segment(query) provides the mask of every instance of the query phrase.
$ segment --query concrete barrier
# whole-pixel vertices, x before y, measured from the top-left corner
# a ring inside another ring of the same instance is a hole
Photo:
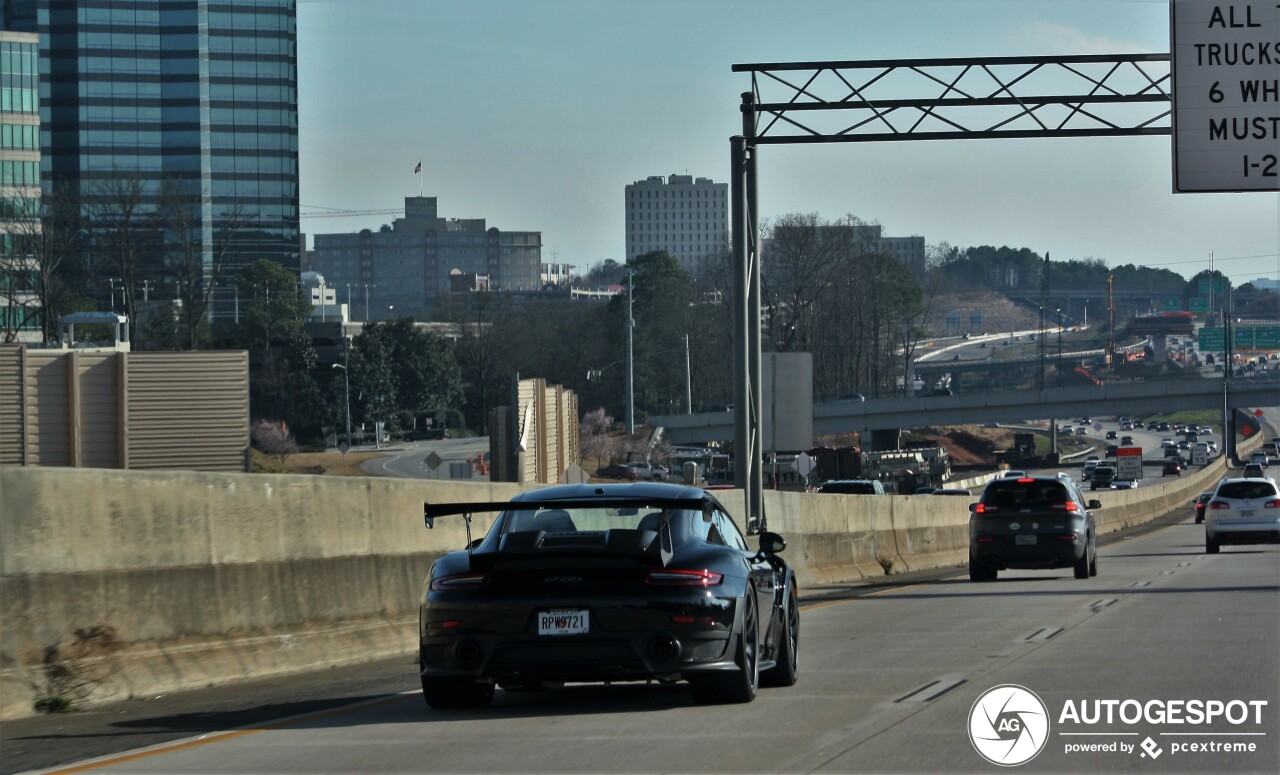
[[[414,651],[420,584],[436,556],[465,545],[462,520],[441,520],[431,532],[422,526],[422,501],[505,501],[525,487],[514,485],[401,479],[0,467],[0,718],[28,715],[40,696],[62,695],[86,704],[359,662]],[[963,565],[967,556],[968,498],[934,496],[853,496],[767,491],[765,505],[769,528],[789,538],[787,556],[804,588],[906,571]],[[1223,474],[1223,460],[1209,467],[1152,488],[1097,493],[1104,506],[1097,516],[1104,532],[1136,524],[1185,505]],[[741,490],[716,493],[736,516],[744,513]],[[487,530],[492,515],[479,515],[475,535]]]

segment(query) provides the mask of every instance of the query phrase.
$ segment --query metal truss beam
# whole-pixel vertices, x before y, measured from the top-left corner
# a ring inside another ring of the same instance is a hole
[[[1025,137],[1115,136],[1169,134],[1171,78],[1169,54],[1122,54],[1067,57],[1009,57],[854,61],[733,65],[733,72],[751,72],[757,144],[782,144]]]
[[[761,419],[760,245],[757,172],[760,145],[974,139],[1104,137],[1171,134],[1172,84],[1169,53],[1068,56],[952,58],[737,64],[731,70],[751,74],[751,91],[741,94],[743,135],[731,138],[732,235],[735,270],[735,483],[745,490],[748,524],[753,532],[765,529]]]

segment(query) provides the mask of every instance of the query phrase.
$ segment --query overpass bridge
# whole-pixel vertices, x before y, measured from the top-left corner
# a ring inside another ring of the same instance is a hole
[[[873,431],[946,424],[975,424],[1094,415],[1149,415],[1154,411],[1165,412],[1224,407],[1224,382],[1220,379],[1188,379],[1105,383],[1097,385],[944,396],[880,398],[861,402],[825,402],[813,406],[813,435],[856,432],[867,434]],[[715,412],[684,415],[650,416],[649,424],[663,427],[672,444],[690,444],[734,439],[734,413]],[[1280,381],[1273,379],[1244,379],[1227,382],[1225,405],[1234,410],[1274,404],[1280,389]],[[765,408],[763,438],[774,438],[768,426],[771,413]]]

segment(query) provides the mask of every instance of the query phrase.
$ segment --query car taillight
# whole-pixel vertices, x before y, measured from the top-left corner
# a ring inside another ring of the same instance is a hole
[[[436,578],[431,581],[430,590],[437,591],[479,588],[487,582],[487,575],[480,573],[462,573]]]
[[[998,511],[999,508],[982,503],[978,503],[974,509],[974,513],[977,514],[992,513]]]
[[[718,585],[722,582],[723,575],[706,570],[663,569],[650,571],[646,579],[647,583],[658,585],[691,586],[705,587]]]
[[[1268,501],[1262,506],[1265,508],[1280,508],[1280,499],[1273,499],[1275,500]]]
[[[1064,503],[1052,505],[1052,508],[1056,510],[1062,510],[1066,512],[1077,512],[1079,509],[1079,505],[1075,502],[1070,500]]]
[[[1208,504],[1208,508],[1213,510],[1217,510],[1230,508],[1230,504],[1224,501],[1212,501]]]
[[[1016,480],[1019,483],[1033,483],[1035,480],[1029,477],[1023,477],[1025,478],[1020,478]]]

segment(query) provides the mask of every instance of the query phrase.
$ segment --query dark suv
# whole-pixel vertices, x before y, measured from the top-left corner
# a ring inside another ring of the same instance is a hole
[[[1046,569],[1072,567],[1076,578],[1083,579],[1097,575],[1096,526],[1091,510],[1101,508],[1101,502],[1094,500],[1086,501],[1068,475],[1034,476],[997,479],[988,484],[979,503],[970,505],[969,538],[969,573],[972,581],[996,580],[998,571],[1006,569]]]
[[[1105,489],[1109,489],[1117,474],[1116,468],[1109,465],[1098,465],[1090,475],[1090,490]]]

